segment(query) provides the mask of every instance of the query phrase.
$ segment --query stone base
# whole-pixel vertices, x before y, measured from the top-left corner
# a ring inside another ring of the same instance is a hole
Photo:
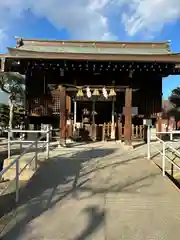
[[[134,149],[133,145],[126,145],[123,141],[122,145],[125,150],[130,150]]]
[[[66,147],[71,144],[76,143],[71,139],[66,139],[65,141],[61,143],[59,141],[58,146],[58,148],[62,148]]]

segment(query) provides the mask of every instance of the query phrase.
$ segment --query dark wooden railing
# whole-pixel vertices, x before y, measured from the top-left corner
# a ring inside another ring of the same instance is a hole
[[[140,140],[144,138],[144,130],[143,125],[135,125],[137,126],[132,125],[132,140]],[[103,141],[108,140],[112,139],[111,138],[111,122],[107,123],[104,123],[103,128],[102,135],[102,139]],[[115,124],[116,140],[123,140],[124,138],[124,127],[121,123],[119,124]]]

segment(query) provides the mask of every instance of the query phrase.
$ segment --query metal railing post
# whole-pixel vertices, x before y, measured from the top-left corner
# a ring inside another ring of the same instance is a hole
[[[163,176],[165,176],[165,142],[163,142],[163,146],[162,157],[162,164]]]
[[[22,149],[23,142],[22,144],[23,138],[22,137],[22,133],[20,133],[20,154],[22,153],[23,147]],[[21,130],[22,130],[22,129],[21,128]]]
[[[173,141],[173,133],[170,133],[170,141]]]
[[[150,127],[148,124],[147,135],[147,158],[150,159],[151,158],[150,153],[150,146],[151,134]]]
[[[43,148],[45,148],[45,145],[44,144],[46,144],[46,148],[47,158],[49,158],[50,146],[49,147],[50,141],[50,137],[51,129],[49,125],[47,128],[48,129],[43,131],[19,130],[7,129],[9,130],[5,132],[8,132],[8,157],[12,157],[9,155],[11,155],[10,148],[11,144],[15,143],[19,143],[21,145],[25,142],[27,143],[30,142],[31,144],[27,146],[24,150],[22,148],[22,153],[17,157],[13,160],[11,162],[8,166],[3,168],[3,169],[0,173],[0,177],[1,177],[13,166],[15,166],[15,179],[12,180],[13,181],[15,180],[15,202],[18,203],[20,199],[20,177],[21,171],[23,171],[28,165],[31,166],[32,161],[34,165],[34,169],[36,170],[38,166],[38,143],[41,142],[45,143],[43,144]],[[43,135],[35,141],[25,141],[24,142],[22,138],[19,139],[21,140],[11,140],[11,133],[15,133],[13,132],[39,132],[43,133]],[[27,152],[28,154],[29,150],[33,148],[35,145],[35,156],[29,161],[25,167],[21,169],[20,166],[20,161],[23,155],[24,156]],[[41,141],[42,138],[44,138],[44,134],[46,134],[47,141]],[[0,193],[0,197],[1,195],[3,191],[1,191]]]
[[[11,148],[10,150],[11,146],[11,144],[10,140],[11,142],[10,137],[10,129],[8,129],[8,159],[10,159],[11,155]]]
[[[50,136],[50,132],[49,125],[47,126],[46,139],[46,156],[47,160],[49,157],[49,146]]]
[[[38,140],[36,140],[35,145],[35,152],[34,165],[34,170],[37,170],[37,166],[38,162],[37,164],[38,158]]]
[[[20,171],[19,166],[19,158],[16,163],[16,200],[15,198],[16,202],[16,204],[19,200],[19,186],[20,188],[19,183],[19,169]]]
[[[20,155],[22,152],[22,148],[23,150],[22,145],[22,139],[19,141],[21,141],[20,144]]]

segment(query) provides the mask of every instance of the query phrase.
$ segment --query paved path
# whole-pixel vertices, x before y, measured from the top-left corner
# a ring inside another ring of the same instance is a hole
[[[180,240],[180,192],[167,178],[163,178],[159,169],[150,161],[144,158],[144,153],[145,149],[143,146],[134,150],[124,151],[119,144],[113,143],[97,143],[70,149],[61,150],[52,152],[52,159],[43,163],[26,188],[22,193],[21,202],[11,223],[4,233],[3,240],[42,240],[121,240]]]

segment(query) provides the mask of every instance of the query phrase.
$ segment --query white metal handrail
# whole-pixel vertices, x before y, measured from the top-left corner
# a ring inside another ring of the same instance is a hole
[[[14,129],[9,129],[7,130],[8,134],[8,158],[10,158],[11,154],[11,145],[17,143],[21,144],[20,145],[20,150],[22,147],[22,143],[32,143],[35,141],[29,141],[31,140],[25,141],[21,139],[15,140],[11,140],[11,133],[42,133],[46,134],[46,141],[42,141],[40,140],[37,142],[42,143],[48,143],[50,139],[50,133],[49,131],[50,129],[48,125],[46,130],[30,130]],[[46,144],[46,150],[48,153],[48,146],[50,145]],[[41,139],[44,137],[42,136],[40,139]]]
[[[42,136],[37,139],[29,144],[23,152],[17,157],[6,167],[0,172],[0,178],[14,165],[16,165],[16,171],[15,178],[11,181],[10,182],[7,187],[0,192],[0,195],[2,195],[9,186],[11,183],[11,182],[15,180],[16,185],[15,189],[16,195],[15,199],[17,203],[19,200],[19,194],[20,184],[19,177],[22,172],[27,166],[31,164],[34,159],[34,168],[35,172],[37,169],[38,151],[38,143],[42,143],[41,139],[45,136]],[[20,170],[19,162],[22,157],[31,149],[34,147],[35,145],[35,156],[33,156],[31,160]],[[46,133],[46,141],[44,141],[43,148],[46,144],[46,158],[49,158],[49,139],[50,131],[48,127],[47,130],[40,132]],[[15,130],[10,130],[13,132],[18,132]],[[22,141],[18,141],[22,143],[24,142]],[[25,129],[24,132],[26,131],[27,132]],[[33,132],[35,132],[34,130]]]
[[[162,150],[158,149],[154,144],[153,147],[154,148],[159,152],[162,157],[162,166],[163,176],[165,176],[166,170],[166,160],[168,161],[179,170],[180,170],[180,166],[171,160],[166,154],[166,150],[170,149],[174,152],[175,152],[178,157],[180,158],[180,151],[179,151],[175,148],[172,146],[172,142],[166,142],[161,139],[160,138],[156,136],[157,143],[158,142],[162,144]],[[147,134],[148,139],[147,144],[147,155],[148,159],[151,159],[151,132],[149,128],[148,130],[148,134]],[[159,134],[164,133],[175,134],[180,133],[180,131],[172,131],[170,132],[156,132]]]
[[[160,132],[156,132],[156,134],[169,134],[170,136],[170,140],[173,141],[173,135],[178,134],[180,134],[180,131],[178,130],[174,130],[170,131],[166,131]]]

